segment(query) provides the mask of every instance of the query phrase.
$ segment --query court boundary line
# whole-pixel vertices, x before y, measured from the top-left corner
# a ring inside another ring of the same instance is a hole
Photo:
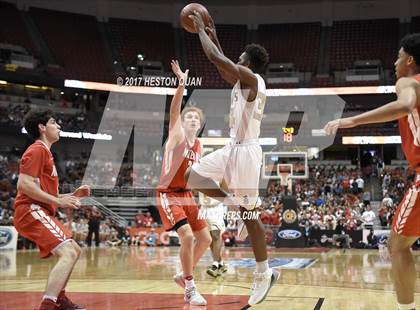
[[[314,310],[320,310],[325,299],[326,298],[319,298],[317,303],[314,308]]]

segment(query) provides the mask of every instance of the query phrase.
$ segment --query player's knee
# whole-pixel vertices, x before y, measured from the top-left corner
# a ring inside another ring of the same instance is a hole
[[[216,230],[212,230],[214,231],[211,231],[211,237],[213,241],[217,242],[219,241],[221,237],[220,235],[220,231]]]
[[[69,261],[73,262],[77,261],[78,258],[80,253],[78,253],[76,249],[75,249],[72,245],[68,247],[60,254],[62,254],[61,257],[62,258]]]
[[[77,258],[79,258],[81,253],[81,249],[79,245],[74,241],[72,242],[73,246],[73,250],[74,249],[77,256]]]
[[[181,243],[185,245],[190,245],[192,246],[194,241],[194,237],[192,233],[188,233],[184,234],[181,238]]]
[[[210,246],[211,242],[212,242],[212,238],[210,234],[208,233],[207,233],[203,235],[200,241],[202,242],[203,246],[207,247]]]
[[[411,245],[408,243],[401,237],[395,234],[391,233],[391,235],[388,241],[388,249],[391,256],[396,256],[409,253],[410,251]]]
[[[177,230],[177,232],[180,238],[182,244],[187,245],[193,245],[194,240],[194,236],[190,227],[188,226],[190,225],[184,225]]]

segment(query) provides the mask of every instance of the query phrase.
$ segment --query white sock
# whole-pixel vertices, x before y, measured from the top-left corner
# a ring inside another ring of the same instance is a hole
[[[218,268],[220,266],[219,262],[215,261],[214,261],[212,265],[213,265]]]
[[[59,297],[55,296],[44,295],[43,298],[43,300],[48,299],[54,301],[56,303],[58,298]]]
[[[415,309],[415,304],[414,302],[410,304],[402,304],[398,303],[398,309],[401,310],[411,310]]]
[[[256,262],[256,272],[261,273],[263,273],[269,269],[268,260],[267,260],[260,262]]]
[[[195,287],[194,279],[190,280],[185,280],[185,288],[187,289],[191,289],[189,288]]]

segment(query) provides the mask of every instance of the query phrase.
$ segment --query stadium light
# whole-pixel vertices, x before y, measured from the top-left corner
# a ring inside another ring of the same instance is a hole
[[[317,88],[306,88],[284,89],[267,89],[266,93],[267,97],[292,96],[302,96],[325,95],[349,95],[372,94],[378,94],[395,93],[395,86],[367,86],[363,87],[339,87]]]
[[[352,144],[356,145],[367,144],[401,144],[401,137],[399,136],[343,136],[342,139],[342,144]]]

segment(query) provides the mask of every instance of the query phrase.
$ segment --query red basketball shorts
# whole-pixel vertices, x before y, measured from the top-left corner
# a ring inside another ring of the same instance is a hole
[[[180,222],[186,220],[191,227],[192,231],[199,231],[208,226],[204,219],[199,219],[199,209],[190,191],[178,192],[161,192],[157,191],[157,204],[160,216],[165,229],[165,230],[169,231],[180,227],[175,226]]]
[[[50,214],[48,210],[34,204],[30,205],[20,205],[16,207],[14,217],[14,225],[17,231],[24,237],[36,243],[40,251],[40,255],[42,258],[46,258],[52,255],[56,249],[65,243],[71,241],[71,232],[66,229],[60,221]]]
[[[417,173],[416,178],[415,184],[408,190],[396,211],[393,219],[392,230],[398,234],[408,237],[420,237],[420,173]]]

